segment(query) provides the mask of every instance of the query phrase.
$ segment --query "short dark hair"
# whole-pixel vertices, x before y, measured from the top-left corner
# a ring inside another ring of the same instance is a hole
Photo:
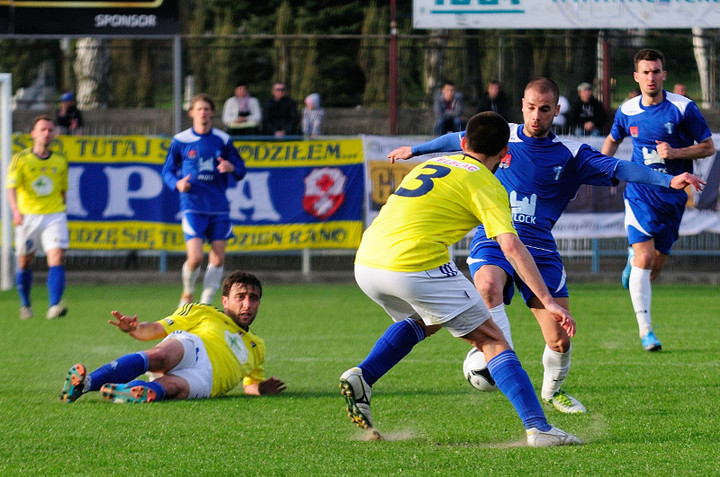
[[[235,271],[228,276],[227,276],[223,282],[222,291],[222,296],[228,296],[234,284],[242,284],[247,286],[256,288],[260,297],[262,297],[262,286],[260,281],[255,275],[241,271]]]
[[[212,111],[216,110],[215,104],[211,97],[205,93],[201,93],[196,95],[191,99],[190,103],[189,110],[193,110],[192,109],[197,102],[202,101],[208,103],[210,106]]]
[[[543,94],[549,92],[553,94],[554,99],[554,103],[557,105],[559,97],[559,87],[554,81],[549,78],[545,77],[540,77],[530,81],[525,87],[525,91],[528,91],[530,89],[536,89],[539,93]]]
[[[639,62],[644,60],[647,61],[655,61],[660,60],[664,71],[665,61],[664,55],[659,51],[654,49],[646,48],[637,52],[634,57],[634,61],[635,71],[637,71]]]
[[[41,121],[48,121],[54,124],[56,124],[55,123],[54,119],[49,116],[50,115],[43,114],[35,117],[34,117],[31,130],[32,129],[34,129],[37,123]]]
[[[470,118],[467,124],[465,137],[466,141],[466,146],[469,151],[490,156],[496,155],[507,145],[510,133],[507,121],[497,113],[486,111],[477,114]]]

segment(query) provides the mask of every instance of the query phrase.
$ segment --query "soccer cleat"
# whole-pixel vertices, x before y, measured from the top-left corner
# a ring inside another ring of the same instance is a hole
[[[582,441],[575,436],[560,429],[552,425],[548,431],[541,431],[536,428],[527,429],[526,432],[528,445],[532,447],[548,447],[566,445],[582,444]]]
[[[346,410],[353,423],[362,428],[367,429],[373,429],[373,424],[370,407],[370,401],[372,392],[372,388],[367,384],[362,376],[362,370],[358,367],[353,367],[341,375],[339,385],[341,392],[345,399],[347,404]]]
[[[25,320],[33,318],[33,311],[31,307],[29,306],[22,306],[20,309],[20,318],[21,320]]]
[[[581,413],[585,413],[586,409],[583,404],[573,397],[568,394],[563,389],[559,389],[553,396],[551,399],[544,399],[545,403],[554,407],[561,412],[570,414]]]
[[[181,307],[187,304],[192,303],[194,298],[192,293],[182,293],[178,306],[179,307]]]
[[[661,343],[657,338],[652,330],[643,337],[641,339],[642,346],[644,350],[649,352],[660,351],[662,347]]]
[[[634,251],[631,246],[628,250],[628,257],[626,265],[622,273],[621,277],[621,281],[622,285],[625,289],[629,289],[629,283],[630,275],[632,267],[632,259],[634,255]]]
[[[50,320],[62,317],[66,315],[68,311],[66,307],[61,304],[57,304],[49,307],[47,314],[47,319]]]
[[[140,385],[130,386],[126,384],[105,384],[100,388],[101,395],[106,399],[116,403],[130,403],[132,404],[147,403],[155,401],[156,397],[155,391],[146,386]]]
[[[86,378],[86,369],[82,364],[78,363],[70,368],[67,374],[66,380],[61,392],[60,397],[61,401],[68,403],[72,403],[82,396]]]

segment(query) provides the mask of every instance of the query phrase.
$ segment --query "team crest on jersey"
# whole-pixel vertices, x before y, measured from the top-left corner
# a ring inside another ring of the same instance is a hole
[[[636,126],[630,126],[629,131],[630,131],[630,135],[634,138],[637,138],[639,134],[639,128]]]
[[[504,169],[509,167],[511,162],[511,154],[506,154],[500,162],[499,167],[500,168]]]
[[[561,166],[556,166],[553,168],[554,176],[554,180],[556,181],[560,180],[561,175],[562,177],[563,167]]]
[[[304,210],[319,219],[324,220],[333,215],[344,201],[345,197],[344,189],[346,181],[346,177],[340,169],[336,168],[323,168],[319,169],[315,169],[304,179],[305,191],[302,202]]]
[[[197,156],[197,151],[194,149],[192,149],[188,151],[188,158],[191,159],[195,159]]]

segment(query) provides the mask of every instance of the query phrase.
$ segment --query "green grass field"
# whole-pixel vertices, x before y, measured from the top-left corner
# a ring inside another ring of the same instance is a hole
[[[374,387],[373,416],[386,441],[367,442],[346,417],[336,381],[345,369],[360,362],[390,322],[382,310],[365,297],[354,284],[266,285],[261,311],[253,330],[263,337],[268,345],[267,372],[286,381],[288,390],[278,397],[246,397],[239,388],[223,399],[132,405],[110,404],[93,393],[70,405],[57,399],[68,367],[79,360],[92,370],[120,355],[151,347],[120,333],[107,323],[112,308],[152,321],[172,312],[181,285],[69,286],[65,297],[71,311],[64,320],[46,321],[43,315],[22,323],[17,317],[18,299],[14,290],[0,293],[3,325],[0,353],[0,476],[111,475],[300,475],[304,476],[365,475],[550,475],[717,476],[720,459],[718,405],[720,398],[720,374],[718,290],[715,286],[656,285],[654,315],[663,352],[650,354],[641,350],[627,292],[615,285],[575,285],[570,305],[578,322],[571,372],[565,387],[588,407],[588,415],[568,416],[547,408],[549,421],[581,437],[586,445],[535,450],[524,445],[524,430],[513,409],[500,393],[481,393],[471,388],[462,377],[461,362],[469,346],[442,332],[423,343]],[[543,339],[530,313],[517,300],[509,310],[517,352],[537,390],[541,384]],[[47,299],[44,286],[35,286],[36,316]]]

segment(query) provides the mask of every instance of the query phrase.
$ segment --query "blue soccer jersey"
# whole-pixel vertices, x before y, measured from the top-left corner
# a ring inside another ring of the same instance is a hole
[[[707,123],[694,102],[684,96],[664,91],[665,99],[658,105],[644,106],[641,101],[642,95],[627,101],[617,110],[610,134],[615,141],[619,141],[628,136],[632,138],[633,148],[632,161],[672,175],[693,171],[693,160],[664,160],[658,157],[656,141],[667,142],[672,148],[684,148],[709,139],[712,135]],[[628,183],[624,195],[636,211],[645,212],[652,216],[680,218],[687,200],[686,191],[636,183]]]
[[[228,214],[229,204],[225,194],[231,179],[240,181],[245,175],[246,169],[244,164],[227,133],[214,128],[208,134],[198,134],[191,128],[174,135],[162,172],[163,180],[168,187],[175,190],[177,181],[189,174],[191,187],[187,193],[180,193],[180,210],[208,214]],[[232,163],[235,167],[234,174],[220,173],[217,169],[220,157]]]
[[[523,125],[510,124],[509,152],[501,162],[496,176],[508,192],[513,215],[513,220],[519,236],[525,245],[555,251],[556,246],[551,230],[582,184],[599,185],[616,185],[615,172],[619,159],[606,156],[587,145],[574,141],[561,139],[551,133],[545,138],[526,137],[522,132]],[[460,148],[460,140],[465,133],[447,136],[457,144],[444,144],[449,149]],[[431,152],[422,148],[415,147],[413,153]],[[486,235],[481,225],[477,234]]]

